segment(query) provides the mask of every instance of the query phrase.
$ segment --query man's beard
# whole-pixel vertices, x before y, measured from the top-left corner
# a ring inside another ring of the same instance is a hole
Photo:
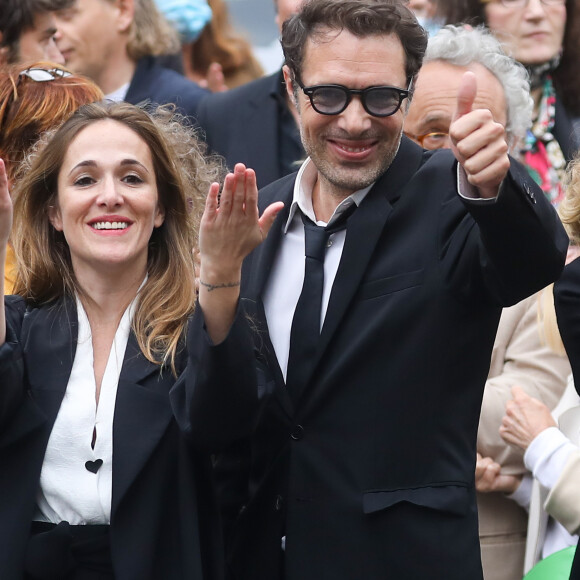
[[[314,144],[302,139],[306,154],[311,158],[319,173],[319,177],[329,185],[329,192],[337,197],[344,198],[356,191],[366,188],[379,179],[388,169],[396,156],[401,143],[402,135],[402,130],[394,146],[387,147],[385,142],[378,152],[379,154],[374,163],[368,164],[352,162],[349,166],[345,161],[341,164],[329,161],[326,146],[319,143],[326,143],[326,136]],[[369,135],[359,137],[368,139]]]

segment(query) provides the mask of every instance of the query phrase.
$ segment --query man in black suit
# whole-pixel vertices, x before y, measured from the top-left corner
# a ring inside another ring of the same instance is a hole
[[[224,518],[230,576],[238,580],[427,580],[477,580],[482,578],[474,483],[478,416],[501,306],[513,304],[558,278],[564,263],[568,240],[553,209],[522,167],[508,157],[505,131],[488,110],[472,109],[477,90],[474,74],[466,71],[458,92],[456,110],[450,130],[453,151],[426,152],[401,135],[410,92],[428,39],[404,3],[379,0],[311,0],[283,27],[286,87],[299,112],[302,138],[308,158],[297,174],[287,176],[259,191],[261,209],[281,200],[284,204],[266,240],[243,263],[240,307],[254,329],[262,408],[253,435],[218,457],[216,473]],[[238,277],[230,262],[202,267],[200,292],[230,292]]]
[[[176,72],[162,67],[156,60],[157,56],[174,52],[179,46],[175,32],[159,13],[152,0],[75,0],[71,7],[57,12],[58,46],[65,58],[66,64],[72,71],[88,76],[102,89],[108,99],[118,101],[122,100],[135,104],[146,102],[159,105],[175,103],[181,113],[194,118],[199,101],[207,94],[205,90]]]
[[[211,94],[204,98],[198,107],[197,120],[203,130],[209,148],[223,156],[231,169],[239,162],[255,170],[258,186],[262,187],[298,169],[300,163],[305,157],[299,133],[297,111],[286,93],[282,69],[268,76],[261,78],[229,91]],[[275,0],[276,10],[276,22],[280,30],[284,21],[298,10],[303,0]]]

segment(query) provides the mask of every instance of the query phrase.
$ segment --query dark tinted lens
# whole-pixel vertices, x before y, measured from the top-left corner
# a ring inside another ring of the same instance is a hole
[[[324,113],[336,113],[342,110],[345,106],[347,99],[347,94],[342,89],[333,87],[318,87],[312,93],[312,103],[315,109]]]
[[[400,97],[398,91],[390,88],[372,88],[366,92],[366,106],[369,111],[377,115],[390,115],[398,108],[400,101]]]

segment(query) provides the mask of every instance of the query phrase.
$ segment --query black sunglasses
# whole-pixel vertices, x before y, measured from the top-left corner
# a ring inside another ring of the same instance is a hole
[[[409,96],[409,90],[390,86],[375,86],[362,89],[350,89],[342,85],[333,84],[304,87],[302,83],[297,80],[297,84],[309,98],[313,108],[317,113],[325,115],[337,115],[343,112],[349,104],[353,95],[358,95],[365,110],[368,114],[377,117],[387,117],[396,113],[401,106],[403,100]]]

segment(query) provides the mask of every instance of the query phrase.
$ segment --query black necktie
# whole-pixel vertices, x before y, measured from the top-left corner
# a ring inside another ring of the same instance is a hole
[[[302,214],[302,220],[304,224],[305,242],[305,272],[303,286],[294,314],[291,330],[289,356],[288,362],[286,384],[292,398],[296,401],[302,391],[311,372],[315,359],[318,342],[320,335],[320,328],[324,275],[324,262],[325,252],[330,235],[346,227],[346,220],[356,208],[356,204],[352,203],[332,223],[325,227],[317,226],[307,217]]]

